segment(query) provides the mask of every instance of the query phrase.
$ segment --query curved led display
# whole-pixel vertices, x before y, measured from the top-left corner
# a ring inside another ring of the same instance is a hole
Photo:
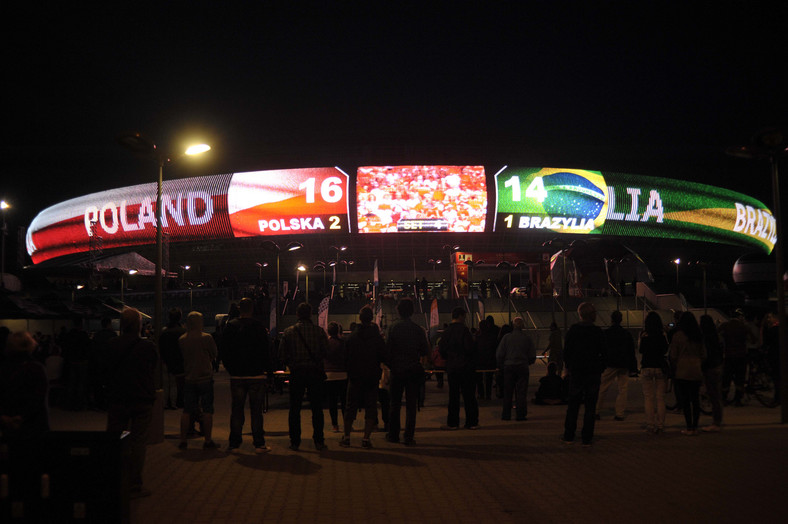
[[[770,210],[756,199],[729,190],[686,181],[589,170],[542,168],[504,168],[495,175],[496,203],[494,230],[543,231],[578,234],[597,234],[636,237],[657,237],[721,242],[755,247],[771,252],[776,241],[776,222]]]
[[[339,231],[349,232],[348,209],[348,176],[336,167],[267,171],[198,177],[164,181],[162,188],[162,229],[171,242],[269,235]],[[35,264],[55,257],[89,251],[93,245],[109,248],[151,244],[155,242],[157,184],[151,183],[95,193],[69,200],[43,210],[33,221],[28,229],[26,241],[28,252]]]
[[[771,211],[756,199],[728,190],[686,181],[589,170],[503,167],[494,177],[495,203],[494,231],[544,232],[635,237],[657,237],[719,242],[758,248],[770,253],[776,241],[776,223]],[[350,231],[348,212],[350,204],[349,176],[337,167],[262,171],[200,177],[164,181],[162,195],[162,227],[170,242],[293,234],[315,234]],[[388,166],[357,168],[356,205],[360,233],[416,231],[485,232],[487,196],[484,166]],[[112,248],[155,243],[156,222],[156,183],[150,183],[91,194],[63,202],[40,212],[27,230],[27,249],[34,263],[65,255],[86,252],[95,247]]]

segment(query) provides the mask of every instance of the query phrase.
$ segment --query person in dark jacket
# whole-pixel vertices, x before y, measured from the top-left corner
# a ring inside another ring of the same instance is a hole
[[[325,330],[311,322],[312,307],[307,303],[300,303],[296,311],[297,323],[285,329],[280,344],[280,351],[284,364],[290,368],[290,402],[288,422],[291,450],[298,451],[301,441],[301,410],[303,398],[306,392],[312,412],[313,440],[315,448],[319,451],[325,450],[323,400],[325,393],[325,375],[323,363],[327,351],[328,339]]]
[[[564,351],[564,361],[569,380],[568,403],[562,440],[567,443],[574,443],[580,404],[584,403],[584,416],[581,434],[583,446],[590,446],[593,440],[596,403],[599,395],[600,377],[604,367],[605,338],[602,329],[594,324],[596,317],[596,309],[592,303],[584,302],[578,308],[579,322],[571,326],[566,335]]]
[[[380,364],[384,361],[384,349],[385,345],[378,326],[372,322],[374,314],[370,306],[363,306],[359,313],[360,322],[348,339],[346,346],[347,360],[348,391],[347,396],[347,408],[344,415],[344,436],[340,442],[341,447],[350,447],[350,435],[357,411],[362,406],[365,411],[365,422],[362,443],[363,448],[372,448],[370,437],[377,418],[377,407],[378,385],[381,374]]]
[[[479,356],[479,368],[487,371],[477,373],[477,380],[478,394],[480,399],[490,400],[492,395],[492,388],[495,371],[497,366],[496,357],[496,351],[498,344],[498,333],[499,329],[494,324],[490,325],[490,320],[485,319],[479,322],[479,330],[476,336],[477,353]]]
[[[37,345],[34,339],[28,332],[23,331],[9,334],[6,345],[5,357],[0,363],[0,430],[4,436],[28,437],[40,434],[49,430],[49,414],[47,402],[48,382],[44,367],[41,363],[33,359],[32,355]]]
[[[700,428],[705,432],[717,432],[721,431],[723,412],[722,385],[723,359],[723,351],[722,344],[713,319],[708,315],[702,315],[700,321],[700,326],[707,352],[707,356],[702,366],[706,391],[712,407],[713,424]]]
[[[329,414],[334,432],[339,432],[339,414],[343,419],[346,408],[347,380],[345,340],[342,338],[341,327],[337,322],[330,322],[327,327],[328,337],[328,346],[324,364],[326,375],[326,389]]]
[[[644,408],[646,419],[646,432],[657,435],[663,433],[666,414],[665,399],[669,369],[666,358],[668,350],[668,341],[660,315],[655,311],[651,311],[646,317],[644,323],[644,329],[640,336],[639,343],[639,351],[642,355],[640,377],[644,399]]]
[[[425,331],[410,319],[414,311],[414,305],[411,299],[405,298],[398,303],[397,308],[400,318],[389,328],[386,350],[386,363],[391,373],[390,384],[389,430],[386,439],[390,442],[398,442],[401,425],[400,415],[403,391],[406,398],[406,411],[403,444],[410,446],[415,445],[414,439],[419,391],[424,381],[424,369],[419,360],[429,352],[429,342]]]
[[[181,324],[182,312],[180,308],[172,308],[169,312],[169,319],[168,324],[159,337],[159,349],[161,358],[166,368],[167,383],[165,387],[165,409],[183,408],[183,394],[185,373],[183,359],[178,343],[179,338],[187,331]],[[175,385],[176,392],[175,399],[171,397],[172,384]]]
[[[130,447],[129,468],[130,493],[133,498],[150,495],[149,491],[143,487],[142,474],[145,459],[148,431],[152,418],[152,410],[155,399],[154,375],[158,358],[155,344],[140,337],[142,322],[140,311],[132,308],[125,308],[121,314],[120,321],[121,335],[111,341],[107,360],[108,372],[108,410],[107,431],[120,433],[129,430]]]
[[[596,410],[597,420],[604,403],[604,398],[608,390],[614,381],[617,383],[617,395],[615,403],[615,412],[614,421],[624,421],[629,381],[629,375],[637,372],[637,364],[634,340],[631,334],[621,326],[622,318],[621,311],[613,311],[611,315],[611,326],[604,332],[606,345],[605,358],[606,367],[601,377],[600,387]]]
[[[244,408],[248,396],[254,451],[259,454],[268,452],[271,448],[265,444],[263,410],[268,375],[272,370],[267,331],[260,321],[253,318],[254,302],[249,298],[243,298],[239,303],[240,316],[228,322],[221,335],[219,346],[220,357],[230,377],[231,403],[230,433],[228,451],[238,450],[242,442],[242,433],[244,421]]]
[[[459,428],[460,395],[462,395],[466,418],[465,429],[478,429],[479,421],[479,414],[478,405],[475,395],[475,388],[476,384],[474,363],[476,362],[475,347],[471,334],[465,323],[466,313],[462,307],[456,307],[452,312],[452,321],[441,337],[439,344],[440,355],[448,361],[446,366],[449,383],[449,400],[447,422],[441,429],[454,430]]]

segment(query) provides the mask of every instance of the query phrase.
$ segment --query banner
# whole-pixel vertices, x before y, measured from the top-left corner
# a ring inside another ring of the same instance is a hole
[[[758,200],[729,190],[682,180],[576,169],[532,168],[504,168],[495,175],[497,197],[494,231],[516,230],[524,233],[533,232],[668,238],[725,243],[758,248],[770,254],[777,240],[776,221],[770,210]]]
[[[318,325],[322,328],[327,331],[329,306],[330,301],[329,297],[325,297],[319,304],[318,313]]]

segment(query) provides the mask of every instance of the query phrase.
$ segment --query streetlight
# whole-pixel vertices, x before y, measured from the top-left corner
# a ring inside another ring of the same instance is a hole
[[[474,301],[472,289],[473,275],[473,267],[484,263],[484,260],[475,261],[471,260],[467,260],[463,263],[468,266],[469,272],[469,276],[468,287],[471,310],[471,328],[475,327],[474,326],[474,313],[476,308],[474,306]],[[478,301],[478,294],[477,299]]]
[[[139,272],[135,269],[129,269],[128,272],[121,270],[121,290],[120,297],[121,303],[125,304],[124,295],[124,289],[127,283],[125,278],[127,273],[129,275],[133,275]]]
[[[279,330],[281,317],[280,306],[280,270],[280,260],[281,248],[277,243],[271,240],[267,240],[262,245],[264,249],[275,253],[276,257],[276,299],[275,303],[276,311],[276,329]],[[290,242],[286,247],[286,251],[294,251],[302,248],[303,244],[296,242]]]
[[[784,260],[781,213],[781,196],[779,182],[778,161],[781,156],[785,156],[788,152],[785,137],[778,129],[768,129],[761,132],[753,138],[751,145],[728,148],[726,152],[730,155],[747,159],[769,159],[771,168],[771,174],[774,214],[776,229],[775,253],[776,259],[776,290],[778,322],[778,337],[780,372],[781,379],[779,395],[781,403],[781,423],[788,423],[788,374],[788,328],[786,324],[784,273]]]
[[[4,280],[5,266],[5,239],[7,235],[6,210],[12,207],[3,199],[0,203],[0,209],[2,212],[2,261],[0,271],[0,290],[5,288]]]
[[[449,278],[448,282],[449,290],[447,298],[454,298],[458,298],[458,295],[455,297],[456,293],[452,291],[454,281],[455,263],[453,254],[461,249],[459,245],[454,245],[444,244],[441,249],[446,253],[449,261],[448,268],[449,266]]]
[[[508,321],[510,325],[512,320],[511,317],[511,269],[512,265],[507,261],[501,261],[495,266],[499,269],[506,269],[508,273],[508,280],[507,299]]]
[[[181,269],[181,285],[185,285],[185,272],[191,269],[191,265],[182,265],[178,267]]]
[[[676,294],[679,295],[679,268],[681,261],[680,257],[675,259],[671,261],[676,265]]]
[[[309,289],[309,275],[308,268],[303,264],[298,263],[300,264],[296,267],[299,272],[304,272],[306,277],[305,284],[305,301],[308,305],[309,301],[308,293]]]
[[[163,172],[165,164],[170,164],[185,155],[192,156],[204,153],[212,149],[206,144],[201,144],[190,146],[180,155],[173,160],[158,150],[156,143],[139,133],[135,133],[119,137],[118,142],[124,147],[134,152],[154,159],[158,164],[158,171],[156,205],[156,250],[155,273],[154,335],[157,344],[162,328],[163,291],[162,284],[162,200]]]

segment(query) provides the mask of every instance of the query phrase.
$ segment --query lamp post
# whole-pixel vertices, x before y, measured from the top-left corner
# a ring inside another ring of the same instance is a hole
[[[460,250],[460,245],[453,245],[445,244],[441,247],[443,252],[447,253],[449,273],[449,278],[448,282],[449,290],[447,298],[459,298],[459,295],[456,293],[453,285],[455,277],[455,266],[454,253]]]
[[[118,142],[124,147],[135,153],[155,159],[158,165],[158,172],[156,202],[156,250],[155,273],[154,334],[155,340],[157,344],[162,328],[163,291],[162,284],[162,218],[163,214],[162,203],[163,171],[165,164],[169,164],[183,156],[193,156],[206,152],[212,149],[206,144],[200,144],[189,147],[180,155],[173,160],[159,151],[155,143],[139,133],[127,135],[118,138]]]
[[[120,296],[121,302],[125,304],[124,297],[124,290],[126,286],[126,274],[131,275],[135,275],[138,271],[135,269],[131,269],[127,272],[121,270],[121,287],[120,292],[121,290]]]
[[[267,240],[263,244],[264,249],[274,252],[276,256],[276,298],[275,302],[276,312],[276,330],[279,331],[281,323],[281,319],[280,302],[281,298],[280,271],[280,260],[281,248],[277,243],[271,240]],[[286,247],[286,251],[294,251],[303,247],[303,244],[296,242],[290,242]]]
[[[681,261],[680,257],[675,259],[671,261],[676,267],[676,285],[675,283],[676,295],[680,294],[679,293],[679,268]]]
[[[3,199],[0,203],[0,209],[2,213],[2,254],[1,252],[2,260],[0,270],[0,290],[5,288],[4,278],[5,268],[5,241],[7,234],[6,211],[11,206]]]
[[[779,181],[778,162],[780,157],[788,154],[787,140],[778,129],[768,129],[761,132],[753,138],[751,145],[728,148],[726,152],[732,156],[748,159],[769,159],[770,163],[774,213],[776,228],[775,254],[776,258],[776,289],[778,324],[778,336],[780,375],[780,390],[775,395],[779,394],[781,405],[781,423],[788,423],[788,374],[788,328],[786,322],[784,274],[785,268],[784,264],[783,237],[781,214],[781,197]]]
[[[296,269],[300,272],[304,272],[305,276],[305,301],[308,305],[309,301],[309,295],[308,297],[309,289],[309,275],[308,268],[303,264],[299,264]]]
[[[506,269],[508,273],[508,278],[507,299],[508,321],[510,325],[512,320],[511,317],[511,271],[512,265],[507,261],[500,261],[496,267],[500,269]]]

